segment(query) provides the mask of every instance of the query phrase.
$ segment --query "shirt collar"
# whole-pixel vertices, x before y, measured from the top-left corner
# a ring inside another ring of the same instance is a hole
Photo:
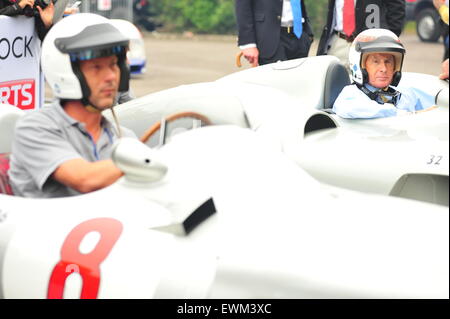
[[[385,90],[371,86],[371,85],[367,83],[366,82],[365,87],[368,89],[372,92],[382,91],[386,91]],[[392,86],[388,86],[389,89]]]
[[[64,120],[66,128],[67,127],[74,126],[81,127],[79,126],[84,127],[84,124],[76,120],[67,114],[62,106],[60,102],[60,100],[55,100],[51,106],[55,109],[56,113]],[[111,130],[111,124],[102,114],[101,122],[101,126]]]
[[[66,127],[73,126],[79,123],[79,122],[71,117],[65,112],[63,107],[60,102],[60,100],[55,100],[51,106],[55,111],[64,121],[64,123]]]

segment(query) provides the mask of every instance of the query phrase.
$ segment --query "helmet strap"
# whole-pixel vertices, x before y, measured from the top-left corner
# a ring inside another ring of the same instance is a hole
[[[102,113],[105,109],[100,108],[87,99],[88,98],[83,97],[80,101],[86,109],[88,111],[92,113]],[[108,109],[113,109],[114,104]]]
[[[122,55],[118,55],[118,64],[120,71],[120,79],[118,92],[124,92],[129,91],[130,71],[126,58],[126,54],[120,54]]]
[[[392,102],[395,106],[396,105],[401,95],[401,93],[393,88],[391,87],[386,87],[388,88],[382,90],[378,90],[374,92],[370,91],[364,84],[362,85],[357,84],[357,87],[372,100],[375,101],[380,104],[379,100],[378,102],[378,97],[388,95],[392,97]],[[381,100],[383,100],[382,97]]]
[[[369,82],[369,75],[366,69],[362,68],[361,69],[363,79],[362,77],[362,83],[363,85]]]
[[[370,98],[370,99],[375,101],[378,95],[376,92],[373,92],[366,88],[364,84],[360,85],[361,84],[356,84],[359,89]]]
[[[83,103],[84,107],[85,105],[86,110],[90,112],[91,113],[100,113],[104,110],[102,110],[97,107],[93,105],[92,104],[92,103],[87,105]]]
[[[399,82],[400,82],[402,75],[401,71],[398,71],[394,73],[393,79],[391,83],[392,86],[398,86]]]
[[[85,77],[81,70],[79,61],[74,61],[76,62],[72,62],[72,68],[75,75],[78,78],[80,85],[82,96],[81,102],[85,105],[89,104],[88,97],[90,96],[91,92],[91,91],[88,85]]]

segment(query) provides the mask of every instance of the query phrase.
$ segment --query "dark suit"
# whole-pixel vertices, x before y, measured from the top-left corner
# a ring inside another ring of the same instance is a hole
[[[282,42],[283,32],[281,29],[281,21],[283,0],[236,0],[235,7],[238,29],[238,46],[255,43],[259,51],[260,60],[269,60],[264,63],[274,62],[279,59],[276,59],[277,52],[286,40],[294,42],[293,45],[303,48],[303,52],[299,52],[300,57],[307,56],[313,35],[303,0],[302,3],[302,13],[305,20],[303,24],[303,32],[301,38],[297,39],[293,34],[288,37],[284,37]]]
[[[373,11],[374,5],[380,9],[380,20],[375,22],[379,23],[378,28],[382,28],[390,30],[399,36],[403,27],[405,19],[405,0],[357,0],[355,7],[355,16],[356,28],[353,34],[354,37],[363,31],[373,26],[367,26],[367,21],[373,24],[374,10]],[[324,27],[318,48],[317,55],[322,55],[327,54],[329,41],[333,34],[333,21],[335,9],[335,0],[329,0],[328,5],[328,13],[326,26]]]

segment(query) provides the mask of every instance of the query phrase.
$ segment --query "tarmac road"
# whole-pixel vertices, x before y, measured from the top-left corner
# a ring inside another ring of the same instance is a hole
[[[185,84],[212,81],[226,75],[249,67],[244,58],[242,60],[243,67],[240,69],[235,66],[235,56],[238,51],[235,36],[181,36],[145,33],[144,39],[147,56],[147,72],[143,75],[131,78],[131,86],[134,94],[138,97],[157,91]],[[406,34],[401,36],[401,40],[407,51],[403,69],[407,72],[417,72],[435,75],[440,75],[442,57],[444,51],[442,42],[436,43],[425,43],[420,41],[416,34]],[[309,54],[315,55],[318,40],[315,40]]]
[[[131,81],[131,87],[136,98],[150,93],[185,84],[213,81],[223,76],[250,67],[243,57],[242,61],[243,67],[240,69],[235,66],[235,56],[238,51],[235,36],[194,36],[148,33],[144,33],[144,39],[147,56],[147,70],[145,74],[133,77]],[[436,75],[440,74],[442,57],[444,51],[442,42],[436,43],[427,43],[421,42],[415,33],[402,35],[401,40],[407,51],[403,69],[407,72],[418,72]],[[315,40],[309,54],[315,55],[318,40]],[[52,94],[47,85],[46,92],[46,99],[51,98]]]

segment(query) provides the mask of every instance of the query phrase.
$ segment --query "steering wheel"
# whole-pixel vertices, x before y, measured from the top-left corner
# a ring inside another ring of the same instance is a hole
[[[152,136],[160,129],[160,145],[163,145],[165,143],[167,131],[167,125],[177,120],[185,118],[193,120],[192,125],[192,129],[197,127],[209,125],[213,124],[207,117],[199,113],[193,112],[187,111],[189,112],[182,112],[173,114],[166,117],[154,124],[141,136],[140,141],[146,144]]]

